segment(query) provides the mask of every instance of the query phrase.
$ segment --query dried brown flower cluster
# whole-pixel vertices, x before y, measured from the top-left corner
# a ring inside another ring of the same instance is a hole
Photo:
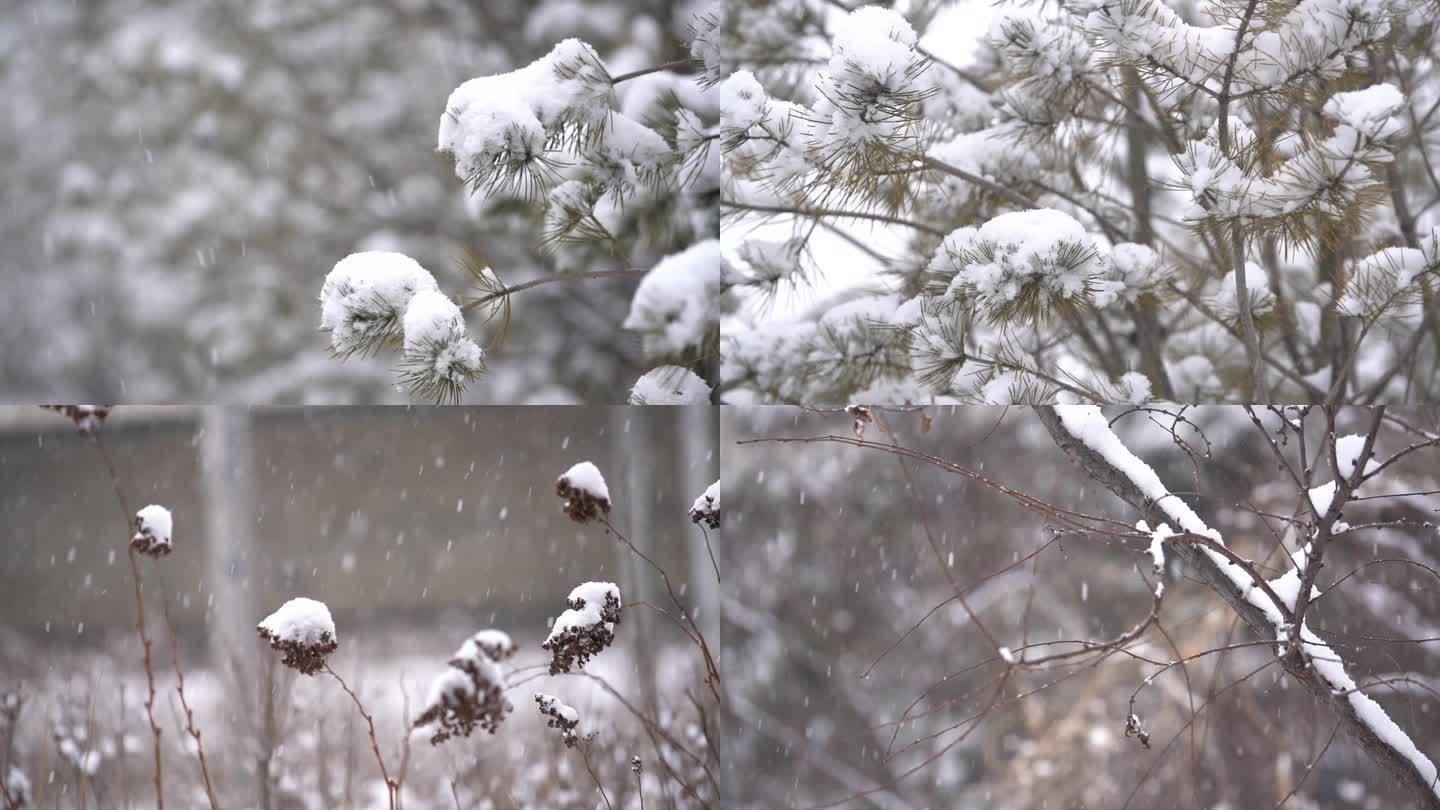
[[[322,603],[308,598],[296,598],[285,603],[281,608],[257,625],[258,635],[269,642],[272,648],[282,653],[282,664],[307,675],[313,675],[326,667],[325,658],[338,648],[338,640],[328,608]]]
[[[136,530],[130,542],[130,547],[140,554],[158,558],[169,555],[173,550],[169,536],[158,535],[153,527],[142,516],[136,516],[135,525]]]
[[[576,478],[580,467],[587,466],[593,471],[593,465],[586,464],[577,466],[557,480],[556,492],[564,500],[562,510],[574,521],[583,524],[600,518],[601,514],[608,515],[611,508],[611,502],[607,492],[596,492],[593,487],[583,486]],[[594,475],[600,475],[597,470]]]
[[[82,434],[91,434],[100,428],[111,409],[109,405],[41,405],[45,408],[61,414],[71,419]]]
[[[486,656],[498,662],[507,660],[516,654],[518,647],[507,633],[494,629],[480,630],[470,638]]]
[[[720,527],[720,509],[716,498],[706,493],[697,500],[689,512],[689,516],[693,523],[698,525],[703,523],[707,528],[716,529]]]
[[[546,717],[548,727],[558,729],[561,733],[562,740],[567,747],[574,748],[580,742],[575,730],[578,725],[579,717],[575,709],[563,703],[555,696],[543,693],[535,693],[534,698],[539,708],[540,713]]]
[[[499,631],[485,630],[468,639],[448,662],[448,668],[435,680],[426,707],[413,724],[415,728],[433,725],[437,727],[430,738],[431,744],[438,744],[455,736],[468,737],[478,728],[494,735],[513,707],[505,696],[504,676],[497,661],[514,654],[515,648],[508,635]]]
[[[556,619],[550,635],[542,644],[542,648],[551,652],[552,658],[549,670],[551,675],[570,672],[574,668],[583,668],[590,658],[609,647],[614,641],[614,626],[620,622],[621,610],[618,588],[611,583],[585,583],[571,592],[568,601],[570,608]]]
[[[323,634],[320,640],[312,643],[290,639],[283,639],[271,633],[265,627],[258,627],[258,632],[261,637],[269,641],[272,648],[281,652],[283,665],[295,669],[303,674],[312,675],[324,668],[326,664],[325,658],[338,648],[338,642],[327,633]]]

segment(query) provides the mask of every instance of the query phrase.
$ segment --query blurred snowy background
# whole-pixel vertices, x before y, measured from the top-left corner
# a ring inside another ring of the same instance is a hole
[[[614,73],[638,69],[684,57],[682,40],[696,4],[661,0],[480,0],[392,0],[359,4],[333,0],[208,3],[114,0],[42,3],[0,0],[0,90],[8,101],[0,123],[0,396],[9,401],[404,402],[391,373],[394,357],[331,361],[326,337],[317,333],[319,283],[339,258],[361,249],[399,250],[417,258],[448,291],[466,289],[459,261],[472,246],[512,285],[554,268],[555,258],[540,251],[535,213],[515,203],[470,201],[447,160],[435,153],[437,124],[451,89],[468,78],[522,67],[565,37],[580,36],[595,46]],[[467,402],[621,402],[644,370],[639,337],[619,329],[637,281],[623,279],[540,287],[516,299],[511,341],[489,359],[493,373],[471,388]],[[620,92],[646,92],[647,82],[634,82]],[[584,269],[608,269],[602,259]]]
[[[396,408],[265,410],[136,407],[117,409],[102,432],[132,505],[165,504],[175,514],[174,554],[142,562],[164,740],[167,807],[208,807],[178,701],[164,614],[172,616],[187,688],[223,807],[312,808],[387,806],[363,722],[333,680],[291,673],[256,637],[254,625],[288,598],[306,596],[329,604],[341,645],[330,661],[375,713],[380,743],[392,772],[404,767],[402,802],[405,808],[593,808],[600,799],[579,757],[545,726],[530,695],[550,692],[580,710],[581,732],[598,731],[596,766],[616,809],[639,806],[629,757],[642,757],[646,807],[687,806],[655,758],[657,744],[616,697],[585,675],[550,677],[533,668],[550,660],[539,645],[572,587],[588,580],[616,581],[626,603],[666,599],[661,581],[597,526],[578,526],[562,514],[554,479],[577,461],[591,459],[608,477],[615,525],[665,567],[702,625],[717,639],[716,581],[700,530],[686,516],[691,503],[718,475],[713,408]],[[37,807],[153,807],[151,752],[126,533],[101,455],[63,417],[34,408],[0,408],[0,516],[6,531],[0,561],[0,691],[21,701],[18,720],[0,710],[4,766],[25,772]],[[403,745],[402,717],[418,715],[434,678],[469,634],[489,626],[511,633],[521,651],[504,665],[511,674],[513,713],[494,738],[482,732],[435,747],[419,732]],[[614,643],[585,668],[681,740],[694,731],[685,690],[699,689],[692,646],[658,613],[627,610]]]
[[[721,427],[728,565],[722,604],[728,698],[724,764],[734,807],[959,808],[1174,808],[1411,808],[1409,795],[1336,729],[1333,714],[1276,667],[1269,646],[1244,646],[1167,671],[1142,690],[1135,706],[1150,736],[1149,749],[1124,733],[1130,698],[1157,669],[1136,656],[1163,661],[1255,638],[1216,595],[1170,568],[1159,633],[1091,668],[1017,672],[996,690],[1004,665],[953,596],[945,567],[1000,645],[1117,637],[1143,620],[1152,602],[1136,571],[1150,568],[1143,548],[1128,550],[1097,537],[1052,534],[1044,517],[970,480],[911,462],[912,486],[892,455],[833,444],[736,444],[761,437],[852,436],[851,416],[770,407],[725,409]],[[1440,755],[1440,663],[1440,541],[1433,526],[1440,503],[1440,454],[1432,446],[1366,493],[1430,492],[1352,505],[1346,521],[1429,520],[1430,528],[1359,531],[1332,545],[1320,578],[1322,588],[1372,558],[1393,561],[1364,569],[1316,604],[1308,622],[1350,662],[1351,673],[1366,689],[1432,759]],[[1268,515],[1294,515],[1295,495],[1241,408],[1203,407],[1185,412],[1209,436],[1211,457],[1194,466],[1153,414],[1131,414],[1116,425],[1121,438],[1246,556],[1277,572],[1283,567]],[[901,444],[952,461],[1059,506],[1133,522],[1133,512],[1067,460],[1028,408],[971,407],[885,415]],[[1385,433],[1378,442],[1382,459],[1410,441],[1403,433]],[[1341,430],[1365,429],[1369,411],[1342,411]],[[1398,414],[1434,431],[1437,413]],[[929,520],[943,565],[929,547],[921,514]],[[887,444],[890,439],[871,423],[865,438]],[[1182,427],[1179,434],[1203,451],[1197,432]]]

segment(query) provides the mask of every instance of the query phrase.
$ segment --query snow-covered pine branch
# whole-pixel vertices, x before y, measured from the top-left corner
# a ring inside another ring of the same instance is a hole
[[[1054,8],[1011,2],[997,7],[987,33],[973,44],[955,34],[968,11],[956,2],[905,18],[892,8],[797,2],[727,8],[718,29],[733,41],[719,83],[727,235],[721,283],[724,342],[719,396],[734,401],[907,404],[940,401],[1284,400],[1424,398],[1434,393],[1440,284],[1435,253],[1440,177],[1433,173],[1435,46],[1418,3],[1401,0],[1171,4],[1163,0],[1079,0]]]
[[[627,317],[616,327],[640,335],[643,362],[653,367],[679,366],[700,380],[658,387],[642,379],[635,402],[708,403],[718,367],[719,245],[718,241],[719,113],[713,78],[718,70],[717,5],[694,18],[687,48],[696,57],[625,71],[614,69],[593,46],[575,37],[558,42],[543,56],[511,72],[472,78],[452,90],[439,119],[436,149],[453,161],[455,176],[465,183],[476,215],[509,202],[530,207],[535,244],[544,249],[554,275],[513,285],[502,280],[502,271],[470,253],[462,263],[475,289],[463,303],[441,291],[433,275],[401,254],[356,253],[337,264],[321,290],[321,329],[330,332],[332,350],[341,358],[400,348],[401,381],[415,398],[454,403],[486,369],[486,353],[469,335],[466,312],[479,309],[495,333],[486,346],[499,344],[513,315],[512,295],[543,283],[566,283],[605,278],[642,276]],[[688,67],[703,68],[699,77],[673,72]]]

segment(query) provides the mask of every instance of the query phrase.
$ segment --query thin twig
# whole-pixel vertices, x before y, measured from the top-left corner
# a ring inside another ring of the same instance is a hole
[[[611,79],[612,84],[617,84],[635,78],[662,71],[689,66],[692,60],[685,58],[675,60],[655,66],[634,71],[616,76]]]
[[[597,271],[580,274],[553,274],[504,288],[466,302],[460,307],[462,311],[469,311],[509,296],[517,292],[548,284],[610,278],[640,278],[647,274],[649,270],[635,269]]]
[[[167,606],[164,614],[172,651],[172,664],[177,680],[176,688],[185,718],[187,732],[195,742],[199,764],[208,800],[212,810],[218,810],[218,804],[209,771],[201,734],[194,721],[193,709],[188,704],[184,689],[184,676],[179,659],[177,637]]]
[[[344,691],[351,697],[359,713],[367,722],[372,749],[381,771],[383,780],[386,784],[390,810],[395,810],[396,804],[396,792],[397,784],[391,778],[380,750],[372,716],[365,708],[356,694],[341,677],[326,663],[325,669],[341,686]]]

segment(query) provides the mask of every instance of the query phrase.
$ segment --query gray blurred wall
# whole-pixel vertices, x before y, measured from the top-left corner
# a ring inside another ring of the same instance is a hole
[[[155,501],[175,513],[175,554],[156,563],[144,560],[146,588],[168,593],[179,631],[193,640],[211,629],[216,577],[266,613],[291,596],[306,595],[326,601],[342,628],[369,622],[421,622],[460,612],[480,623],[495,622],[543,632],[544,620],[564,609],[564,596],[580,580],[622,577],[615,542],[598,526],[580,527],[563,516],[553,489],[555,478],[576,461],[593,460],[607,476],[620,528],[637,509],[650,504],[648,546],[678,584],[687,584],[699,532],[685,516],[695,494],[685,487],[698,476],[688,467],[697,443],[683,441],[680,431],[697,427],[697,419],[680,408],[491,408],[375,407],[371,408],[250,410],[235,413],[248,428],[253,505],[241,510],[253,522],[235,527],[234,536],[253,540],[222,543],[223,559],[212,559],[206,529],[205,425],[216,424],[199,409],[138,410],[127,419],[121,410],[103,431],[133,510]],[[59,416],[26,407],[0,411],[0,626],[49,643],[97,643],[107,635],[132,632],[134,608],[126,554],[128,532],[97,448]],[[654,452],[632,462],[613,433],[641,424],[649,432]],[[707,465],[697,480],[718,478],[714,415],[709,413]],[[645,463],[648,475],[629,475],[629,463]],[[646,492],[630,492],[627,481],[648,481]]]

